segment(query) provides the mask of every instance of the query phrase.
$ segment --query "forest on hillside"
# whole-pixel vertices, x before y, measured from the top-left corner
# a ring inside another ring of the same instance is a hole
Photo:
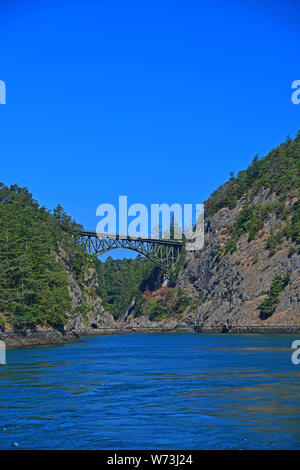
[[[66,313],[71,311],[71,302],[67,287],[67,277],[63,262],[59,257],[60,246],[68,250],[70,257],[70,263],[74,265],[75,270],[83,269],[88,257],[73,240],[71,234],[77,231],[79,227],[59,206],[51,212],[40,206],[32,197],[27,188],[22,188],[16,185],[8,187],[1,183],[0,188],[0,327],[7,323],[16,327],[42,325],[63,325],[66,321]]]
[[[142,306],[144,302],[143,297],[146,291],[152,291],[160,287],[162,280],[162,274],[160,268],[148,259],[139,255],[134,259],[112,259],[110,256],[104,263],[99,260],[96,264],[99,282],[99,294],[102,299],[104,308],[106,309],[117,319],[126,312],[129,307],[132,300],[135,299],[135,314],[138,315],[142,313]]]
[[[230,237],[224,253],[237,251],[237,242],[240,236],[247,232],[249,241],[253,239],[262,227],[267,217],[274,213],[281,221],[281,227],[275,232],[271,232],[268,241],[268,247],[272,256],[285,238],[291,242],[290,255],[298,250],[296,247],[300,242],[300,130],[294,140],[288,137],[286,141],[272,151],[266,156],[261,159],[256,155],[247,170],[240,171],[236,177],[232,174],[227,182],[216,190],[205,203],[205,209],[206,217],[214,215],[217,211],[225,207],[232,209],[236,206],[238,200],[243,200],[243,208],[231,229]],[[263,189],[276,196],[276,201],[258,205],[253,203],[254,197]]]

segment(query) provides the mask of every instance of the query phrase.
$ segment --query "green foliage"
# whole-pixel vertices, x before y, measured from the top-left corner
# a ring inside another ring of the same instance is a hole
[[[283,238],[282,231],[280,230],[277,231],[271,230],[271,232],[268,238],[267,239],[267,248],[269,249],[271,257],[273,255],[274,255],[277,249],[277,246],[283,242]]]
[[[275,276],[270,288],[266,293],[268,294],[268,298],[263,301],[260,307],[260,318],[264,320],[270,317],[274,313],[279,302],[279,293],[285,288],[288,283],[290,279],[290,275],[291,274],[287,273],[283,276],[278,276],[280,275]]]
[[[241,235],[248,233],[248,240],[249,242],[254,239],[257,234],[263,227],[264,222],[268,215],[272,213],[276,213],[278,215],[283,213],[285,207],[283,203],[273,202],[264,204],[260,205],[246,205],[240,212],[230,231],[230,237],[225,248],[225,254],[229,252],[232,253],[237,250],[237,241]],[[278,238],[277,242],[281,239],[278,233]]]
[[[185,309],[190,303],[190,300],[186,295],[183,290],[179,288],[177,291],[177,295],[175,307],[175,312],[182,313]]]
[[[191,301],[190,300],[185,293],[181,288],[177,289],[172,288],[168,287],[162,287],[156,291],[148,294],[144,300],[145,300],[143,307],[143,313],[149,316],[150,321],[159,321],[172,314],[180,314],[184,312],[187,307],[191,305]],[[194,310],[198,306],[198,302],[197,305],[193,305]]]
[[[4,324],[6,323],[4,314],[0,313],[0,328],[6,325]]]
[[[233,254],[237,249],[237,242],[235,238],[233,237],[231,237],[228,241],[225,248],[225,254],[229,253]]]
[[[186,248],[185,250],[186,244],[186,240],[184,236],[183,237],[183,246],[181,250],[176,263],[169,274],[169,278],[168,283],[169,287],[175,287],[178,279],[179,273],[183,268],[183,262],[186,252]]]
[[[294,254],[298,251],[297,250],[296,247],[292,246],[291,246],[289,250],[288,256],[289,258]]]
[[[294,140],[289,139],[278,147],[270,152],[267,156],[261,159],[255,156],[251,164],[246,170],[240,171],[236,178],[232,175],[228,182],[223,185],[213,192],[211,196],[205,204],[206,215],[211,216],[224,207],[232,208],[236,206],[236,201],[246,195],[250,204],[254,197],[261,188],[268,189],[279,197],[283,202],[291,192],[299,188],[300,154],[300,131],[297,136]]]
[[[289,138],[277,148],[273,150],[261,160],[256,156],[247,170],[239,172],[236,178],[232,173],[229,181],[212,193],[211,197],[205,202],[206,215],[211,216],[224,207],[232,209],[236,204],[237,200],[243,198],[244,206],[229,232],[230,237],[225,248],[225,253],[234,253],[237,249],[237,241],[241,235],[248,233],[248,240],[252,241],[262,228],[267,217],[271,214],[275,214],[277,218],[285,222],[281,229],[270,234],[267,243],[271,256],[275,253],[278,246],[286,238],[300,244],[300,204],[299,200],[300,174],[300,131],[297,136],[294,140]],[[259,205],[253,204],[253,200],[258,191],[263,188],[278,196],[279,201]]]
[[[149,313],[149,319],[152,321],[159,321],[167,317],[168,313],[168,308],[163,299],[155,299],[149,302],[148,301],[147,309],[147,313]]]
[[[300,242],[300,200],[298,199],[299,200],[295,203],[292,217],[291,222],[291,237],[295,242],[299,244]]]
[[[4,186],[1,182],[0,187],[0,312],[10,324],[17,326],[33,325],[63,325],[66,321],[66,312],[71,309],[71,302],[68,291],[68,284],[64,264],[58,257],[59,247],[64,244],[74,251],[78,249],[72,241],[70,233],[71,228],[77,225],[66,215],[61,207],[52,214],[43,207],[40,207],[26,188],[21,188],[16,185],[10,187]]]
[[[80,314],[84,317],[82,318],[86,317],[87,314],[89,309],[88,308],[87,303],[86,305],[86,300],[85,296],[83,296],[83,300],[81,304],[79,305],[74,309],[73,309],[72,313]]]
[[[143,297],[143,293],[149,290],[153,290],[159,286],[161,281],[161,277],[160,268],[148,259],[139,255],[136,259],[131,259],[113,260],[110,256],[105,262],[97,261],[96,265],[99,279],[99,290],[98,292],[102,299],[104,307],[116,318],[125,313],[134,297],[136,302],[135,309],[135,314],[138,315],[142,313]]]
[[[171,214],[170,227],[170,239],[173,240],[175,239],[175,220],[174,213]]]
[[[72,234],[76,234],[82,227],[78,224],[69,216],[66,213],[60,204],[58,204],[58,205],[53,211],[53,216],[56,221],[60,227],[63,231]]]
[[[69,259],[71,270],[74,276],[75,280],[81,283],[84,281],[84,275],[88,267],[94,267],[96,260],[93,256],[88,254],[76,247],[77,248],[69,251]]]

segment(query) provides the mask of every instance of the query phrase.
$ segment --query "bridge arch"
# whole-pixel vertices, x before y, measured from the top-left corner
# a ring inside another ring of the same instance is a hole
[[[150,239],[134,237],[127,237],[116,234],[99,233],[83,230],[74,236],[83,246],[88,253],[98,256],[118,248],[124,248],[129,249],[147,257],[160,266],[167,276],[169,275],[173,267],[178,260],[183,244],[181,240]]]

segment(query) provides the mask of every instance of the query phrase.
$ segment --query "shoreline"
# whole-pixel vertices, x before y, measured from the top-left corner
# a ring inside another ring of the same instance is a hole
[[[37,346],[45,346],[65,344],[76,342],[80,342],[82,337],[88,337],[105,335],[138,334],[177,333],[232,334],[300,334],[300,326],[264,326],[255,325],[251,326],[226,326],[203,328],[142,328],[109,328],[97,329],[89,328],[81,330],[72,330],[54,329],[31,331],[33,330],[12,331],[0,332],[0,340],[4,341],[8,349],[15,348]]]

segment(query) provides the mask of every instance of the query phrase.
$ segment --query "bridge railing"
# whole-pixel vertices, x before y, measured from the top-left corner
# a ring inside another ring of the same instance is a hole
[[[118,234],[105,233],[101,233],[94,231],[82,230],[77,233],[82,236],[92,237],[96,237],[101,239],[105,239],[105,238],[109,239],[124,240],[139,241],[143,242],[164,244],[171,245],[181,246],[183,245],[183,241],[179,239],[168,239],[152,238],[134,237],[126,235]]]

